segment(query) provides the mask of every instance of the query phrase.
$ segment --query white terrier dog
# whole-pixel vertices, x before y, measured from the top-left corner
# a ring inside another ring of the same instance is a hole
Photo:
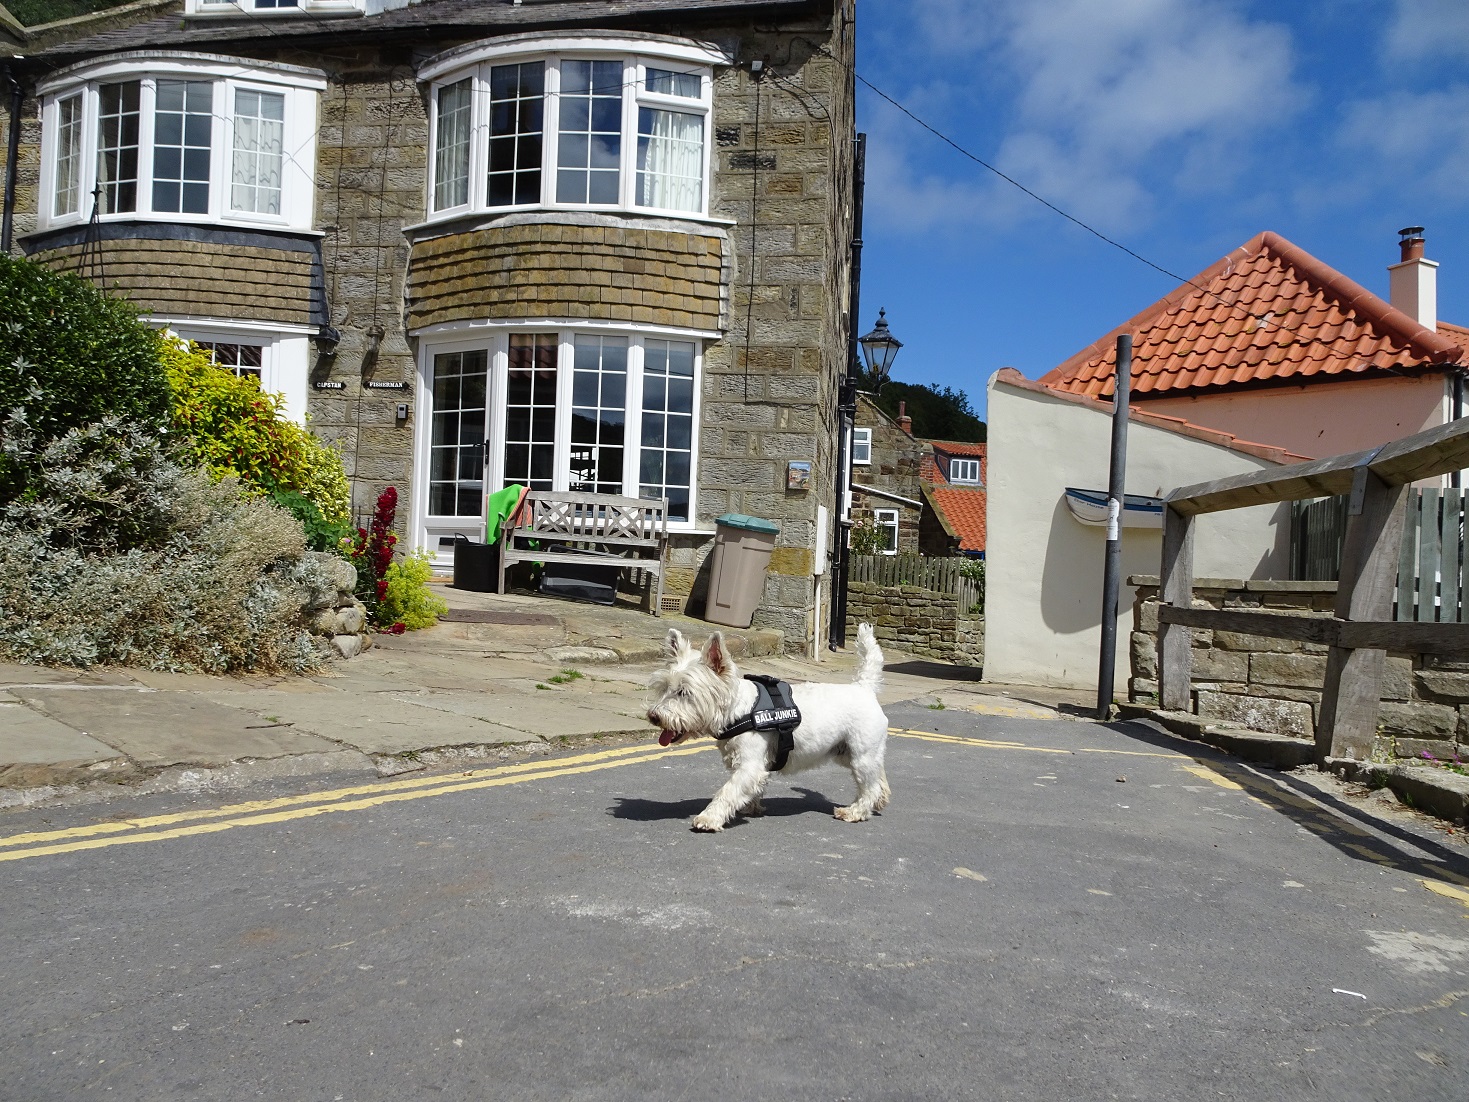
[[[884,762],[888,722],[876,695],[882,680],[883,656],[869,624],[859,626],[856,643],[858,666],[852,685],[803,683],[792,686],[792,696],[801,718],[793,733],[794,744],[781,773],[786,776],[829,760],[849,767],[857,783],[857,798],[848,806],[835,808],[835,817],[850,822],[864,821],[889,803],[890,793]],[[710,636],[702,651],[696,651],[679,631],[670,628],[664,647],[671,664],[653,676],[649,685],[657,699],[646,715],[661,732],[660,743],[666,747],[703,734],[718,738],[753,712],[759,693],[754,682],[742,678],[720,632]],[[762,814],[761,798],[778,755],[778,731],[755,729],[724,737],[718,744],[731,777],[691,824],[695,831],[720,832],[737,813]]]

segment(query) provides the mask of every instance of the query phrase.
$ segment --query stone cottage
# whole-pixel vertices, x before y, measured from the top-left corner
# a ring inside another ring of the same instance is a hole
[[[11,63],[25,90],[11,219],[16,247],[40,262],[94,279],[284,398],[287,411],[342,448],[359,510],[391,483],[404,496],[405,545],[426,547],[446,568],[455,535],[483,538],[484,496],[504,485],[668,498],[672,533],[665,606],[699,610],[716,516],[730,511],[775,519],[781,531],[755,624],[784,630],[789,648],[805,648],[822,634],[818,524],[833,506],[837,383],[848,358],[854,0],[175,0],[130,5],[131,22],[75,23],[67,41],[21,46]]]

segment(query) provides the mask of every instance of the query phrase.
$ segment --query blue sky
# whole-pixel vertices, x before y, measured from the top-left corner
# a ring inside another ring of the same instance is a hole
[[[1263,230],[1273,230],[1384,298],[1401,226],[1426,226],[1427,257],[1439,261],[1439,318],[1469,325],[1469,0],[929,0],[859,0],[858,73],[958,143],[1084,222],[1181,277],[1190,277]],[[892,377],[963,389],[983,417],[985,380],[1002,365],[1036,378],[1168,292],[1178,283],[1072,225],[952,149],[859,85],[858,128],[869,135],[860,332],[870,329],[881,306],[903,346]]]

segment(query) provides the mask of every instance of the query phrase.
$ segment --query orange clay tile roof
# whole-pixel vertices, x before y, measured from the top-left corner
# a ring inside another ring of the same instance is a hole
[[[946,521],[948,526],[960,539],[960,550],[967,552],[985,551],[986,527],[986,491],[982,489],[944,486],[932,486],[927,492],[927,496]]]
[[[1440,332],[1430,330],[1279,235],[1267,231],[1257,236],[1040,379],[1052,389],[1095,397],[1112,395],[1117,335],[1133,333],[1132,391],[1140,397],[1288,381],[1297,384],[1329,376],[1378,375],[1384,371],[1469,363],[1469,330],[1440,323]]]
[[[1308,461],[1311,457],[1290,452],[1280,447],[1243,440],[1227,432],[1198,425],[1180,418],[1153,412],[1135,405],[1129,405],[1129,421],[1148,425],[1213,444],[1279,464],[1287,464]],[[1046,386],[1043,381],[1031,381],[1013,368],[1002,368],[997,374],[997,382],[1076,404],[1088,406],[1110,417],[1113,403]]]

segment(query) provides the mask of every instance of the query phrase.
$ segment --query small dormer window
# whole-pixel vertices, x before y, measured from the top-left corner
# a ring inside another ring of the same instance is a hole
[[[949,462],[949,481],[954,484],[971,485],[981,485],[981,463],[979,459],[963,458],[951,458]]]

